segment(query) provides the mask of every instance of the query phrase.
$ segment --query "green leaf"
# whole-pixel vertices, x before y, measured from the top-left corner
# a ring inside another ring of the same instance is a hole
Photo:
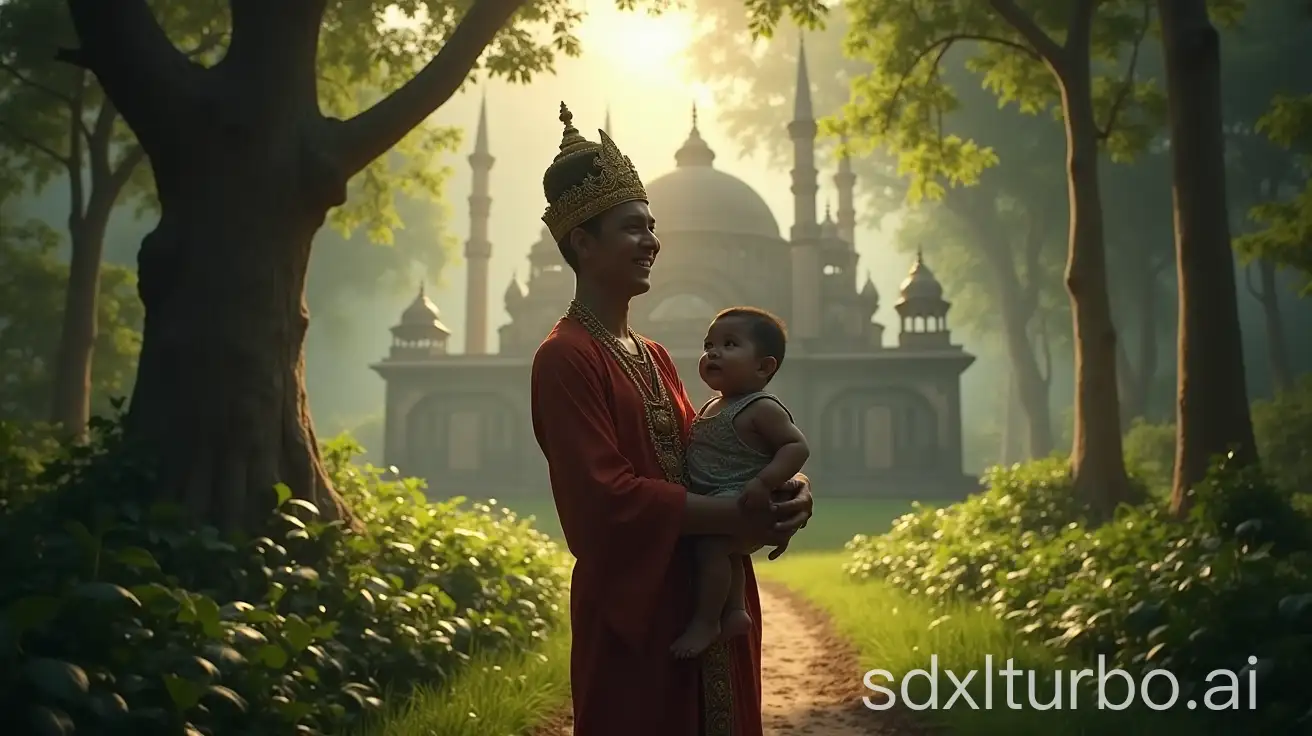
[[[315,517],[320,517],[320,512],[316,505],[306,500],[297,498],[293,498],[286,501],[285,506],[290,507],[303,509]]]
[[[256,651],[256,659],[267,667],[274,669],[281,669],[286,666],[289,659],[287,652],[281,647],[275,644],[267,644]]]
[[[70,596],[106,604],[124,604],[139,609],[142,605],[140,600],[128,590],[116,584],[105,582],[89,582],[78,585],[70,592]]]
[[[148,551],[139,547],[126,547],[113,552],[113,558],[121,564],[136,569],[159,570],[160,566],[152,554]]]
[[[165,674],[163,678],[164,685],[177,711],[184,714],[195,706],[206,692],[207,686],[173,674]]]
[[[89,690],[90,683],[85,671],[79,666],[65,661],[39,657],[28,662],[25,668],[27,679],[40,691],[69,705],[79,705],[84,702]]]
[[[205,692],[205,697],[208,702],[222,705],[231,710],[244,713],[248,708],[247,702],[241,696],[231,689],[220,685],[211,685]]]
[[[293,496],[291,489],[284,483],[279,482],[274,485],[274,489],[276,494],[276,508],[282,508]]]
[[[299,616],[292,614],[287,617],[283,627],[282,634],[284,639],[295,653],[300,653],[313,642],[314,634],[312,627]]]

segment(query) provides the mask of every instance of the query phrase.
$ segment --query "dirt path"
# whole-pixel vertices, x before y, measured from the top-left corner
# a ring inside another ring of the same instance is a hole
[[[849,645],[833,633],[823,612],[781,586],[762,582],[760,594],[764,624],[762,650],[763,721],[765,736],[923,736],[930,732],[909,722],[903,710],[873,711],[863,706],[861,697],[873,694],[862,687],[862,672],[856,654]],[[573,736],[567,714],[535,731],[535,736]]]
[[[763,720],[765,736],[918,736],[924,732],[909,725],[904,714],[895,711],[873,712],[862,704],[862,696],[874,694],[862,688],[860,664],[852,648],[833,633],[823,613],[784,588],[771,584],[761,584],[760,593],[764,625],[762,648]]]

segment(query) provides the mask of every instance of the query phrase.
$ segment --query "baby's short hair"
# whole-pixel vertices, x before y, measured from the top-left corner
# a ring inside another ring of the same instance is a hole
[[[716,315],[715,321],[727,318],[741,318],[747,320],[750,326],[749,336],[759,357],[773,357],[776,361],[776,373],[783,362],[786,353],[787,335],[785,324],[779,317],[763,309],[747,306],[737,306],[725,309]]]

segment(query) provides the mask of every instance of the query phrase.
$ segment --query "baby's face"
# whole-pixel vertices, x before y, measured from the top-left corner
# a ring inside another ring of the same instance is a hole
[[[717,320],[710,325],[704,343],[704,352],[699,363],[699,374],[704,383],[710,388],[726,395],[740,394],[759,390],[766,385],[775,362],[773,358],[759,358],[755,347],[750,339],[750,323],[742,317],[728,317]]]

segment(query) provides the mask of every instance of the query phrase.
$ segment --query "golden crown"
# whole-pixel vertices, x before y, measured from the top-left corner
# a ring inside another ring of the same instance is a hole
[[[598,173],[588,174],[580,183],[569,188],[554,202],[550,202],[541,218],[557,242],[575,228],[616,205],[635,200],[647,201],[647,193],[636,169],[629,158],[623,154],[604,130],[599,130],[600,144],[587,141],[572,124],[572,114],[562,101],[559,119],[565,126],[559,151],[547,173],[564,162],[583,156],[596,156],[594,166]]]

